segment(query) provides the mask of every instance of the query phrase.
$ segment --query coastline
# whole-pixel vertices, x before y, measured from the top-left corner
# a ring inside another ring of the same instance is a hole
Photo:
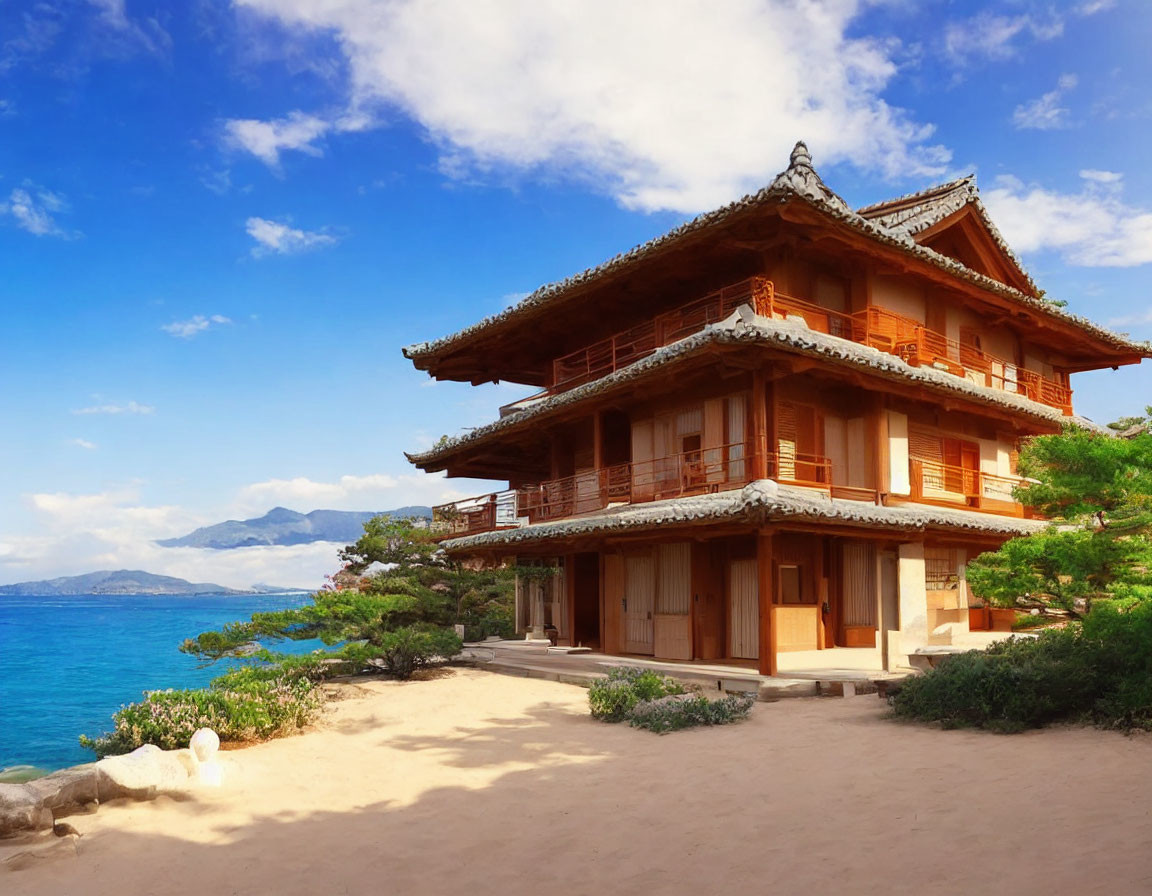
[[[456,667],[451,674],[415,682],[356,680],[312,731],[226,753],[224,786],[145,802],[116,801],[67,820],[84,836],[56,855],[3,877],[6,892],[15,894],[147,892],[163,896],[202,889],[211,892],[364,892],[385,882],[393,892],[527,894],[558,884],[575,893],[647,891],[676,894],[715,892],[718,882],[751,886],[770,879],[779,892],[828,892],[848,881],[857,893],[968,892],[1058,893],[1099,890],[1138,892],[1152,873],[1152,822],[1143,808],[1152,797],[1152,781],[1134,773],[1152,757],[1152,738],[1064,727],[1008,737],[892,723],[875,697],[798,699],[756,706],[746,723],[661,736],[590,719],[585,689],[569,685]],[[1063,770],[1083,768],[1083,756],[1092,756],[1090,772],[1067,776]],[[0,861],[19,850],[0,841]],[[1059,848],[1074,830],[1077,849]]]
[[[208,667],[177,650],[184,639],[250,615],[254,611],[276,610],[305,603],[308,595],[295,591],[264,595],[91,595],[0,598],[0,649],[5,661],[5,673],[0,678],[0,769],[31,765],[49,772],[93,760],[95,755],[79,746],[80,734],[94,735],[112,728],[112,715],[123,705],[141,700],[145,691],[204,686],[227,669],[227,662]],[[320,645],[312,641],[276,645],[286,652],[306,652]]]

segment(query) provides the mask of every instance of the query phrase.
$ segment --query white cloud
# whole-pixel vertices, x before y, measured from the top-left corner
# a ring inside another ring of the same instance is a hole
[[[1079,173],[1080,177],[1086,180],[1103,185],[1119,184],[1124,177],[1121,173],[1095,169],[1082,169]]]
[[[282,118],[266,121],[255,119],[229,119],[224,122],[224,143],[227,147],[248,152],[273,169],[279,169],[281,152],[298,151],[313,156],[322,156],[322,149],[315,144],[329,132],[343,133],[363,130],[370,126],[371,118],[351,111],[328,117],[322,117],[296,110]]]
[[[61,195],[26,182],[22,187],[13,188],[6,203],[0,203],[0,214],[10,215],[18,227],[37,236],[48,236],[67,237],[68,235],[57,223],[55,215],[67,211],[67,203]]]
[[[125,50],[142,49],[152,54],[161,55],[171,47],[171,37],[154,17],[141,18],[138,22],[127,15],[125,0],[87,0],[99,13],[99,20],[105,27],[108,33],[115,36],[124,46]]]
[[[155,539],[182,535],[219,519],[207,519],[173,506],[149,506],[142,503],[136,485],[93,494],[43,493],[25,496],[43,530],[36,534],[0,534],[0,583],[33,580],[85,573],[103,569],[143,569],[150,572],[241,588],[261,582],[295,587],[316,588],[324,582],[324,576],[338,569],[337,547],[328,542],[294,546],[267,546],[221,551],[186,548],[162,548],[155,543]]]
[[[154,406],[141,404],[133,400],[122,404],[112,403],[103,403],[78,409],[72,411],[73,414],[82,415],[148,415],[153,414],[155,410]]]
[[[284,223],[258,217],[249,217],[246,222],[246,232],[259,244],[251,250],[254,257],[259,257],[269,254],[293,254],[335,244],[338,240],[333,236],[322,231],[307,231],[292,227]]]
[[[1042,18],[1027,14],[1012,16],[983,12],[967,20],[949,23],[945,30],[944,40],[945,50],[954,63],[963,65],[981,59],[1000,60],[1009,59],[1016,55],[1027,40],[1046,41],[1060,36],[1064,29],[1063,19],[1051,13]]]
[[[222,315],[214,314],[209,316],[195,315],[191,318],[181,321],[176,321],[161,326],[160,329],[178,338],[189,339],[213,326],[232,324],[231,319]]]
[[[384,510],[406,505],[439,504],[469,496],[472,492],[462,491],[456,483],[449,485],[443,475],[418,473],[395,476],[385,474],[345,475],[334,481],[327,482],[301,477],[289,479],[273,479],[248,485],[238,492],[235,509],[238,513],[263,513],[273,506],[282,505],[305,512],[315,509]]]
[[[1126,205],[1116,189],[1120,176],[1101,185],[1098,175],[1112,172],[1082,172],[1086,185],[1079,193],[1063,193],[1024,183],[1013,177],[998,178],[993,189],[982,192],[982,198],[1008,242],[1020,252],[1055,250],[1069,264],[1093,267],[1129,267],[1152,263],[1152,212]]]
[[[382,4],[367,0],[240,0],[286,27],[334,34],[349,68],[351,106],[359,110],[381,105],[399,109],[424,127],[441,152],[441,170],[459,178],[546,169],[585,178],[632,209],[692,211],[714,206],[761,185],[783,167],[795,140],[805,138],[822,165],[845,162],[893,176],[940,175],[951,157],[946,149],[929,143],[933,129],[883,100],[883,92],[897,73],[898,44],[848,35],[863,4],[857,0],[769,0],[731,4],[691,0],[638,2],[542,0],[528,5],[486,0],[463,4],[410,0]],[[289,148],[316,153],[324,119],[299,113],[233,138],[271,165]]]
[[[95,450],[98,446],[92,442],[82,438],[76,438],[70,441],[74,446],[87,450]]]
[[[1014,109],[1013,124],[1018,129],[1031,129],[1048,130],[1064,128],[1070,126],[1070,111],[1060,104],[1065,94],[1077,86],[1078,80],[1075,75],[1064,75],[1059,80],[1055,89],[1030,102],[1019,105]]]
[[[251,119],[236,119],[226,121],[224,127],[226,145],[247,151],[268,165],[274,167],[279,165],[280,153],[285,150],[297,150],[312,155],[321,155],[320,151],[312,143],[328,131],[328,124],[323,119],[297,111],[284,118],[272,121],[263,121]]]

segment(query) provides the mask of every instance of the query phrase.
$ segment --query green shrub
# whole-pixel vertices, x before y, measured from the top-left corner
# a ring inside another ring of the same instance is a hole
[[[910,680],[889,700],[896,716],[921,721],[938,721],[946,727],[979,727],[1004,732],[1013,732],[1057,722],[1088,722],[1104,727],[1152,729],[1152,605],[1144,603],[1123,609],[1099,601],[1082,623],[1043,631],[1031,639],[1010,638],[983,651],[972,651],[947,658],[936,669]]]
[[[186,748],[193,732],[203,727],[214,729],[222,741],[243,742],[262,740],[291,733],[306,725],[316,717],[323,703],[323,696],[307,678],[269,680],[252,680],[236,690],[212,687],[207,689],[154,691],[146,694],[145,700],[122,707],[113,717],[114,731],[94,738],[80,736],[81,745],[101,756],[125,753],[145,744],[153,744],[163,749]]]
[[[448,660],[458,654],[462,646],[461,639],[451,630],[433,627],[408,626],[380,635],[380,645],[371,649],[379,658],[385,671],[389,674],[402,679],[410,679],[415,672],[439,659]]]
[[[490,636],[497,636],[504,639],[512,638],[515,634],[514,610],[511,606],[488,606],[480,615],[465,617],[465,641],[481,641]]]
[[[747,717],[756,699],[750,694],[730,695],[713,700],[700,693],[685,695],[673,695],[639,702],[631,710],[628,717],[631,725],[658,733],[664,733],[691,727],[729,724]]]
[[[1045,615],[1041,613],[1036,615],[1026,614],[1018,616],[1012,623],[1012,631],[1025,631],[1036,628],[1049,625],[1056,621],[1055,617]]]
[[[589,700],[592,716],[600,720],[613,723],[624,721],[637,703],[670,695],[683,694],[685,689],[678,682],[652,671],[634,667],[621,666],[609,668],[606,679],[594,681],[589,690]]]

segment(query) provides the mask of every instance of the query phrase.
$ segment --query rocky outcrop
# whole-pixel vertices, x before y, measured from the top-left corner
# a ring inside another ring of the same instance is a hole
[[[220,786],[222,775],[216,755],[219,744],[219,737],[209,729],[201,729],[192,736],[193,749],[165,751],[153,745],[145,745],[128,754],[103,758],[97,762],[65,769],[29,782],[18,784],[0,784],[0,838],[52,829],[56,818],[94,809],[99,803],[118,798],[147,800],[164,793],[181,792],[197,785]]]

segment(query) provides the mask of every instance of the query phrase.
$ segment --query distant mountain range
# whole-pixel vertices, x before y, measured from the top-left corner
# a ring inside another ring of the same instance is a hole
[[[345,544],[356,541],[363,533],[363,525],[368,519],[382,514],[397,518],[408,517],[431,518],[431,508],[426,506],[408,506],[392,510],[376,512],[357,512],[326,510],[315,510],[306,514],[278,506],[262,517],[238,521],[232,520],[199,529],[182,537],[159,540],[157,544],[167,547],[191,547],[223,550],[256,546],[306,544],[316,542],[339,542]]]
[[[95,571],[88,574],[0,586],[0,595],[15,596],[54,596],[88,594],[149,594],[156,595],[243,594],[273,593],[301,590],[260,585],[247,590],[236,590],[212,583],[192,583],[180,578],[158,575],[138,570]]]

